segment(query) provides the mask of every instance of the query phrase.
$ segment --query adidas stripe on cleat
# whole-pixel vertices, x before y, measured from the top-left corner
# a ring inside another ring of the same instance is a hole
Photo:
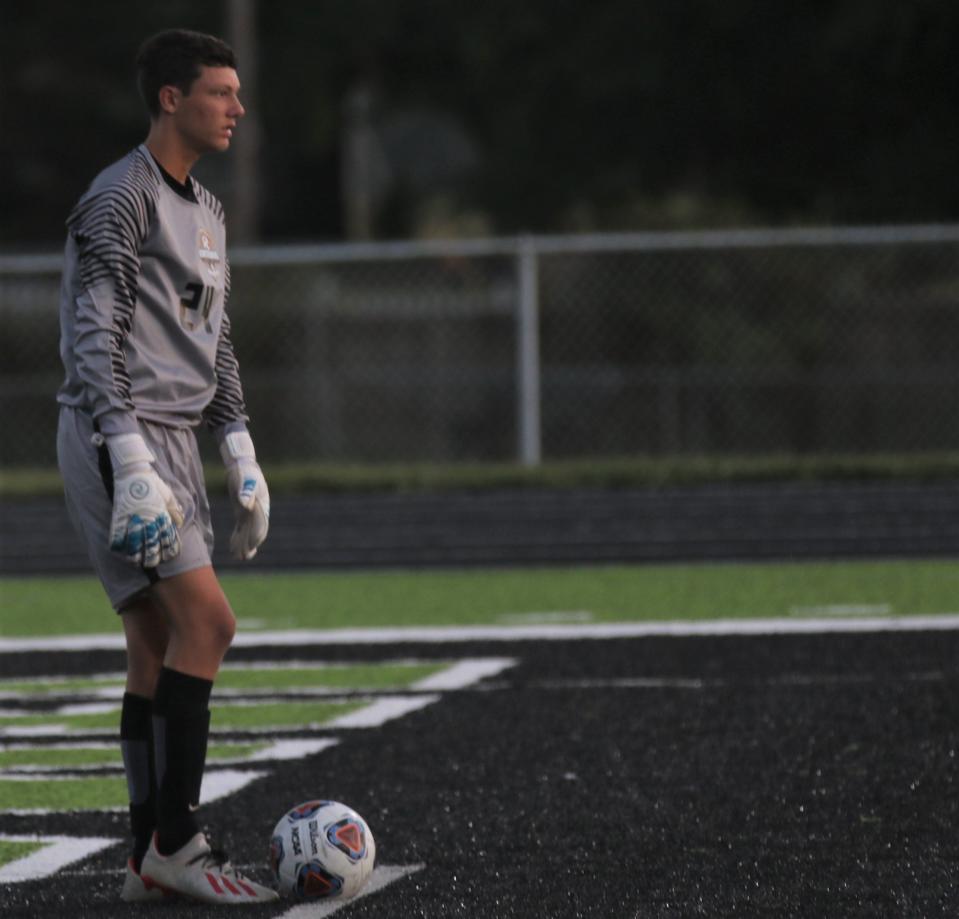
[[[144,881],[155,885],[168,892],[176,893],[194,900],[211,904],[234,905],[278,900],[277,892],[238,873],[223,853],[212,850],[203,833],[197,833],[189,842],[176,852],[166,857],[157,851],[155,835],[143,860],[140,873]]]

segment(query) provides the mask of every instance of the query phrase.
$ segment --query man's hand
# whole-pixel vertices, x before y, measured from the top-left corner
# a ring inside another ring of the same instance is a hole
[[[182,525],[184,520],[182,510],[168,485],[161,479],[152,465],[155,459],[139,433],[112,435],[105,439],[114,473],[113,504],[109,547],[131,563],[146,568],[156,567],[159,563],[176,557],[180,550],[177,527]]]
[[[220,446],[220,452],[226,467],[228,489],[234,505],[235,525],[230,541],[231,552],[236,558],[244,560],[252,559],[267,535],[269,526],[270,500],[265,478],[256,460],[252,439],[245,430],[226,435]]]

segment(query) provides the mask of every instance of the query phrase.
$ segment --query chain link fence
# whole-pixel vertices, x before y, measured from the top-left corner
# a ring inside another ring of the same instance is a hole
[[[522,461],[592,456],[933,451],[959,449],[959,226],[516,238],[478,241],[249,248],[233,251],[231,316],[255,440],[263,460],[299,462]],[[0,256],[0,408],[3,424],[0,464],[50,466],[55,463],[56,390],[59,384],[58,329],[59,258],[54,256]]]

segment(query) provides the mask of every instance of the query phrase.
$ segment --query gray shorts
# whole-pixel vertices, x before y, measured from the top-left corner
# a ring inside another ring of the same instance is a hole
[[[57,442],[58,462],[63,479],[67,508],[74,527],[85,545],[94,568],[114,608],[118,610],[158,580],[212,564],[213,533],[201,462],[193,430],[169,427],[139,420],[140,432],[155,458],[157,472],[173,491],[183,510],[185,523],[179,529],[180,551],[177,557],[152,569],[137,567],[108,549],[112,510],[112,500],[100,471],[98,449],[90,440],[94,432],[91,416],[81,410],[60,406]]]

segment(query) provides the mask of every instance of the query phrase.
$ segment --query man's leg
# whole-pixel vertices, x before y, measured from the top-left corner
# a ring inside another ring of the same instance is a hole
[[[194,813],[198,803],[205,761],[209,722],[208,704],[213,681],[235,632],[235,618],[211,567],[204,567],[158,581],[151,589],[151,598],[163,613],[170,635],[165,658],[157,680],[153,722],[157,753],[158,796],[157,831],[142,864],[143,882],[205,902],[235,904],[276,900],[276,892],[239,874],[222,853],[214,852],[198,826]]]
[[[200,831],[194,812],[198,806],[205,763],[209,728],[209,701],[214,679],[235,632],[235,618],[212,568],[207,566],[159,581],[151,589],[151,599],[162,612],[169,634],[165,656],[157,678],[153,709],[153,720],[158,786],[157,823],[157,850],[164,856],[179,850]]]
[[[137,597],[120,610],[127,645],[127,682],[122,704],[120,738],[130,802],[130,820],[133,839],[133,868],[138,872],[156,826],[157,790],[152,720],[153,701],[158,677],[167,651],[168,631],[162,614],[149,597]]]

